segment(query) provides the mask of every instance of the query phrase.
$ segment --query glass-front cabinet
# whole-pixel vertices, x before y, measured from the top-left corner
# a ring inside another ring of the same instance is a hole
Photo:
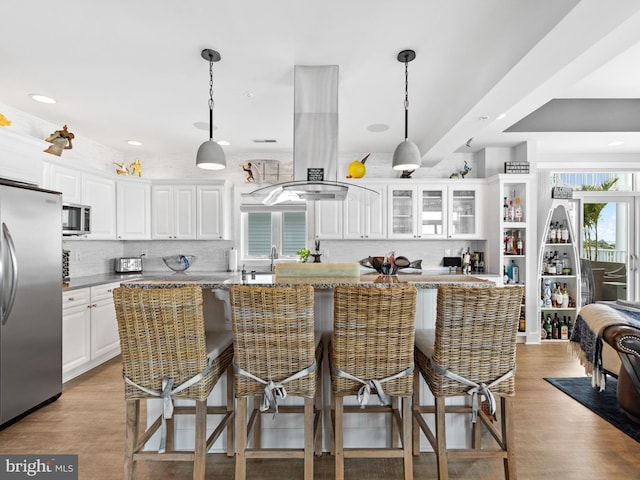
[[[478,226],[477,215],[479,206],[478,199],[478,191],[476,188],[450,187],[449,192],[450,214],[448,218],[448,238],[474,236],[478,234]]]
[[[482,234],[479,216],[482,209],[482,196],[483,190],[479,184],[472,184],[468,181],[460,181],[447,185],[445,180],[437,183],[427,183],[407,185],[393,184],[388,186],[388,208],[390,223],[388,227],[388,238],[405,239],[432,239],[455,238],[468,239],[481,238]]]
[[[389,217],[388,238],[406,239],[445,238],[446,234],[446,222],[445,218],[446,206],[446,188],[440,187],[414,185],[410,186],[400,185],[390,185],[388,189],[388,213]]]

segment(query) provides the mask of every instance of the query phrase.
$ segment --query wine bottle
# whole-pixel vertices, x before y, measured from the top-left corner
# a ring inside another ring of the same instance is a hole
[[[520,202],[520,197],[516,197],[516,202],[514,214],[515,220],[517,222],[522,222],[524,219],[522,206]]]

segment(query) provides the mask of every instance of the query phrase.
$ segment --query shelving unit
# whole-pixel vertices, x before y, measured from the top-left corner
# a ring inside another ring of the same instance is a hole
[[[567,323],[569,335],[579,309],[580,289],[580,263],[575,234],[569,214],[569,207],[568,202],[560,200],[553,200],[548,212],[540,229],[540,249],[538,259],[538,292],[539,299],[538,318],[540,325],[541,340],[566,340],[553,326],[556,322]],[[548,320],[551,325],[551,339],[544,328]],[[557,289],[567,293],[566,298],[558,297],[555,293]],[[557,234],[556,226],[560,228],[561,233]]]
[[[530,193],[531,176],[526,174],[499,174],[489,180],[489,202],[487,206],[487,212],[500,212],[487,217],[487,230],[496,233],[491,235],[490,249],[486,253],[486,263],[489,271],[502,274],[507,271],[510,264],[515,264],[518,269],[518,278],[502,278],[502,285],[524,285],[525,291],[521,312],[521,320],[518,331],[518,340],[527,343],[539,342],[538,322],[532,321],[536,314],[536,290],[535,273],[536,266],[535,257],[536,203],[529,201],[533,198]],[[510,218],[504,209],[505,197],[508,206],[510,200],[515,206],[516,198],[520,200],[522,214],[518,219]]]

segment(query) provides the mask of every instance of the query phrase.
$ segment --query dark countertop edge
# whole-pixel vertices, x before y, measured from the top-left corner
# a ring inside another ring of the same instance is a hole
[[[145,277],[138,273],[130,274],[104,273],[106,274],[100,274],[78,277],[70,279],[68,282],[63,282],[63,292],[73,290],[111,283],[142,279]]]

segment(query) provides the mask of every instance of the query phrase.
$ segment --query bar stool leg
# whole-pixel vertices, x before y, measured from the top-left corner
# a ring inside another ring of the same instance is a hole
[[[506,480],[515,480],[517,476],[515,457],[515,451],[511,442],[514,437],[514,427],[511,412],[512,402],[512,397],[501,397],[501,407],[502,439],[507,456],[503,461],[505,477]]]
[[[416,418],[420,413],[420,374],[417,368],[414,372],[413,385],[413,430],[412,434],[413,452],[414,456],[420,456],[420,434],[421,430]]]
[[[233,365],[230,363],[226,373],[226,405],[227,413],[231,415],[231,416],[226,426],[227,434],[227,457],[233,457],[235,452],[235,438],[234,417],[233,419],[234,411],[235,389],[235,382],[234,378]]]
[[[235,466],[235,480],[245,480],[246,476],[246,457],[245,453],[247,446],[247,397],[239,397],[237,400],[237,409],[236,413],[237,417],[237,442]]]
[[[445,419],[445,401],[444,397],[435,397],[435,421],[436,425],[437,459],[438,480],[448,480],[448,470],[447,459],[446,442]]]
[[[401,397],[402,407],[402,419],[403,423],[402,428],[402,444],[403,452],[404,474],[404,480],[413,480],[413,461],[411,444],[412,446],[412,406],[411,397]]]
[[[206,431],[207,409],[206,400],[196,400],[195,427],[195,437],[194,460],[193,480],[204,480],[205,476],[206,460]]]
[[[131,480],[134,478],[135,468],[135,463],[133,459],[133,455],[138,441],[139,429],[139,423],[140,407],[139,400],[126,400],[126,423],[125,446],[124,477],[123,475],[123,480]]]
[[[313,480],[314,444],[314,426],[315,422],[314,407],[314,397],[305,397],[304,400],[304,480]]]
[[[340,396],[334,396],[335,402],[335,424],[334,428],[335,458],[335,480],[344,480],[344,407],[343,402],[344,398]]]

